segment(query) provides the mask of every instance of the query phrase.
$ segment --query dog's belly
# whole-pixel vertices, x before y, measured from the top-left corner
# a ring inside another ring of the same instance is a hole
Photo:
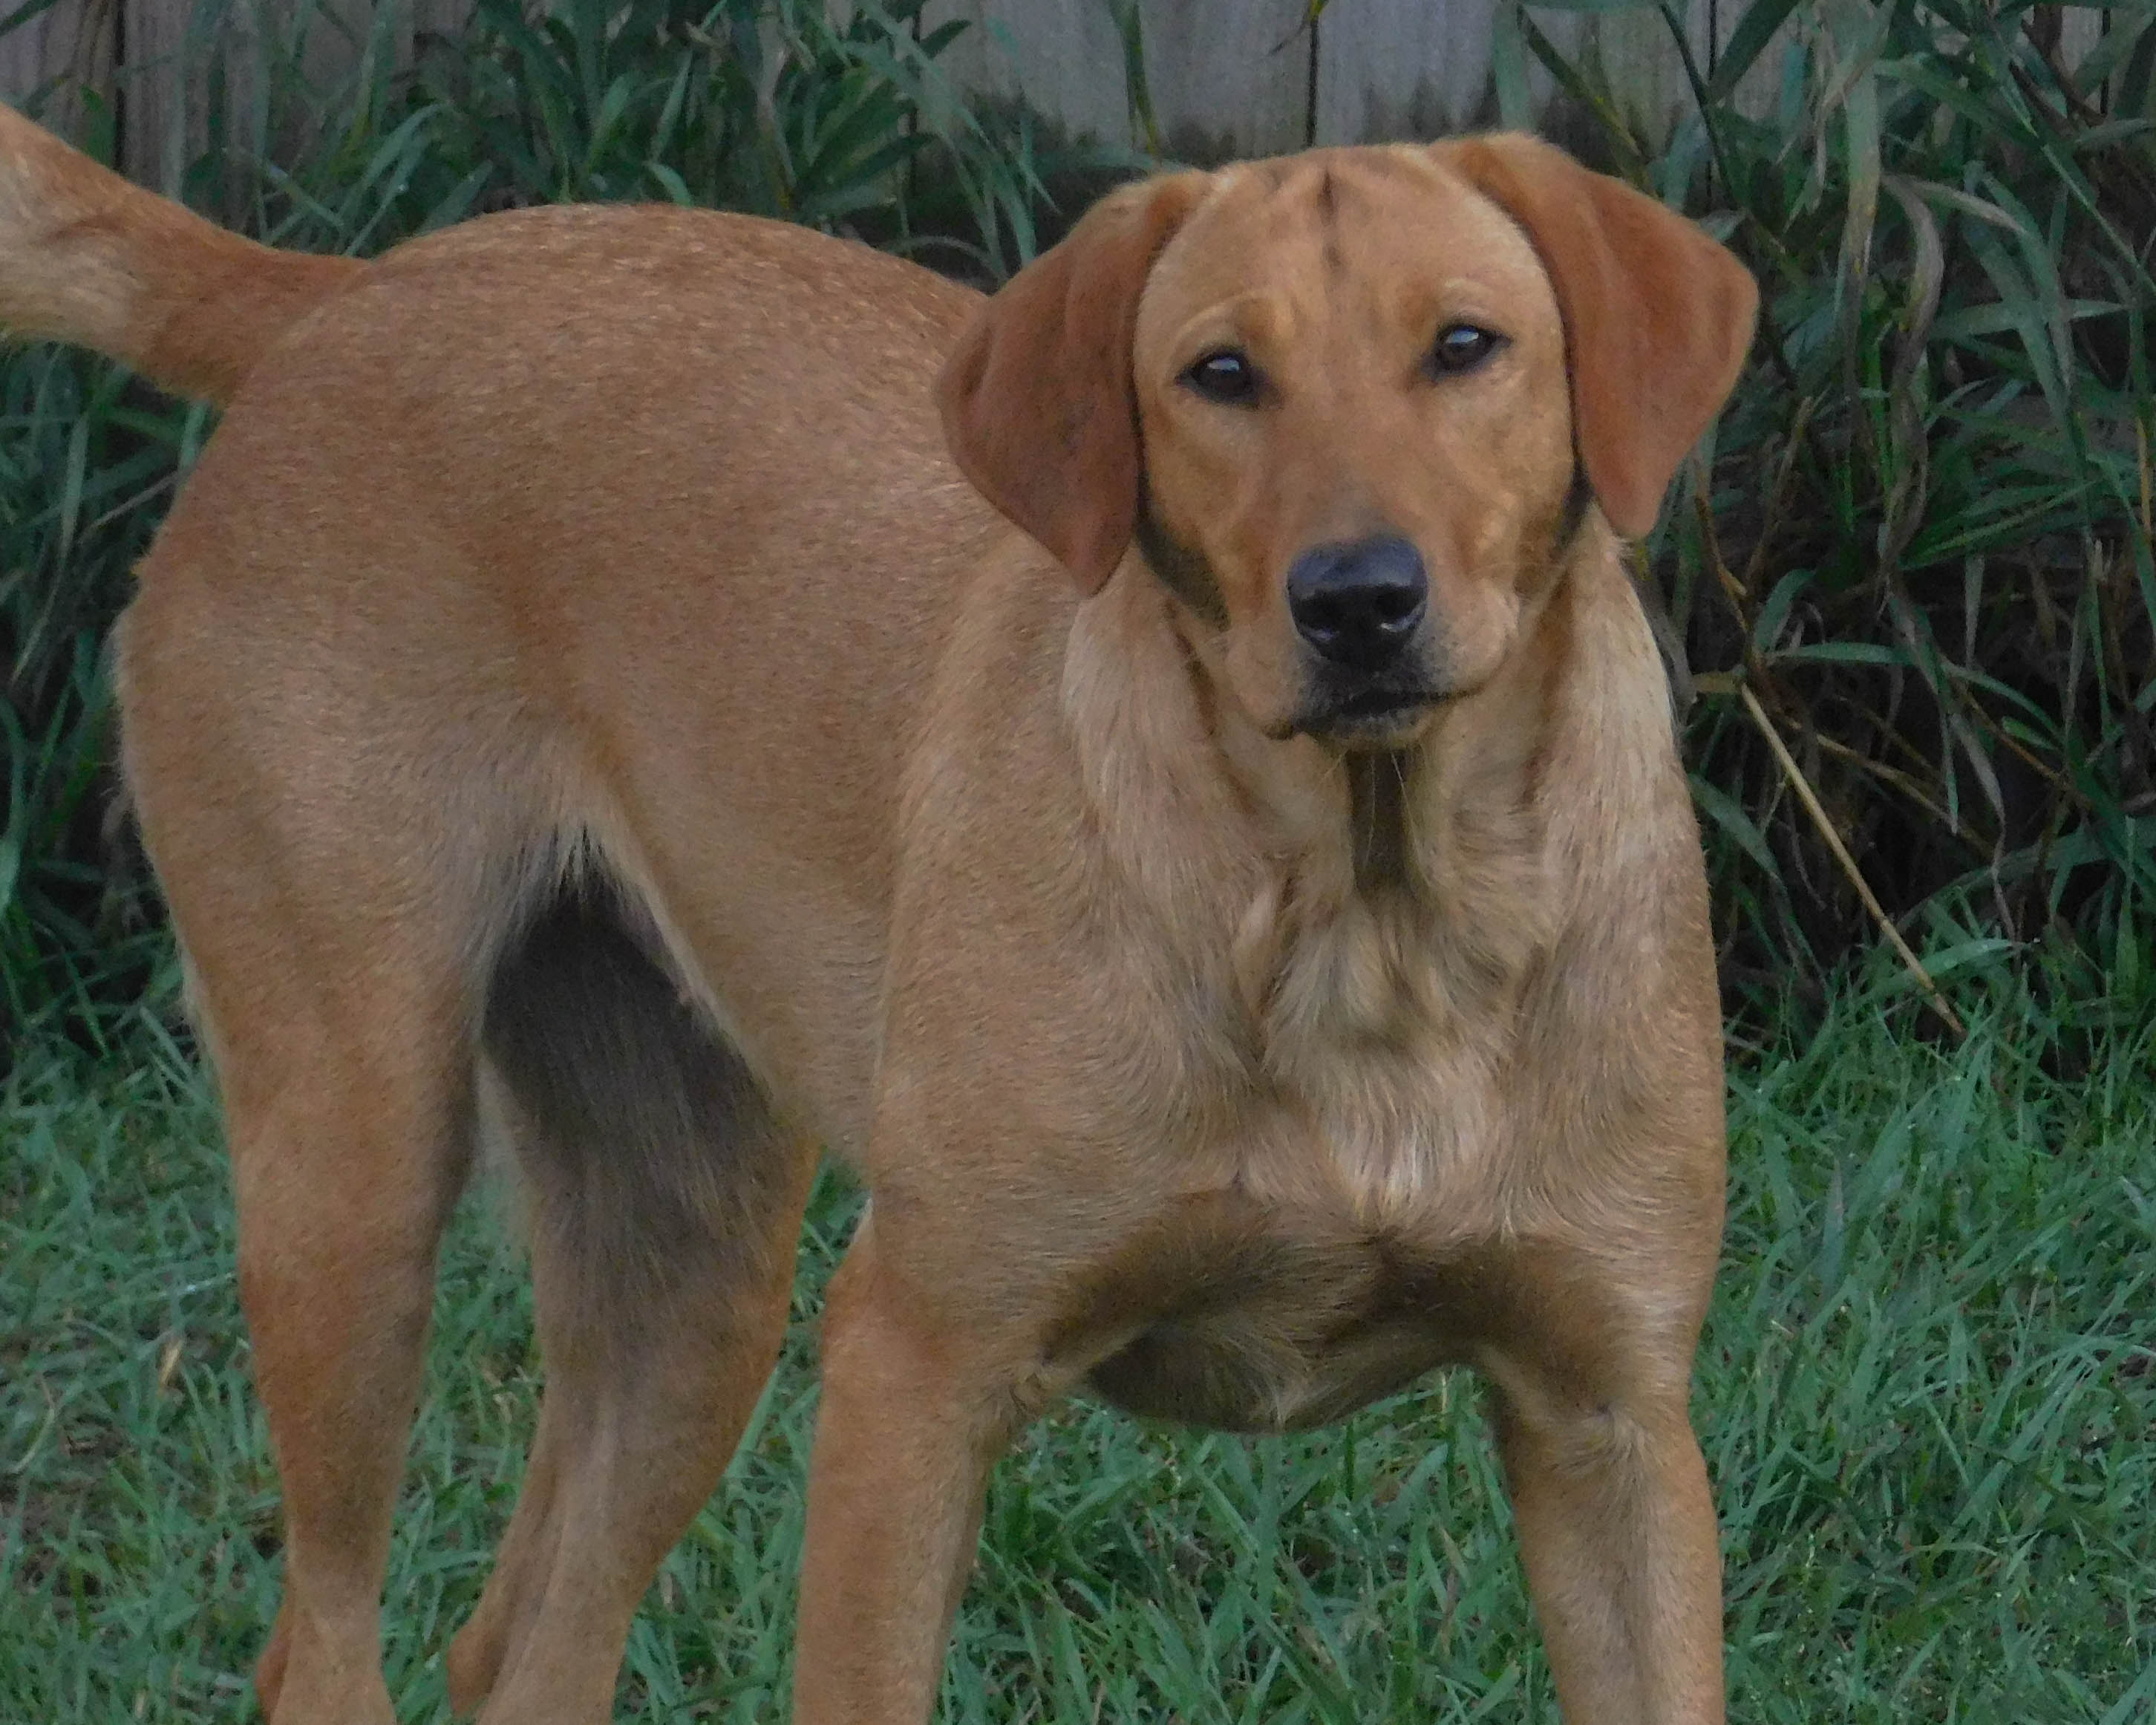
[[[1091,1393],[1136,1414],[1233,1430],[1270,1432],[1321,1425],[1404,1387],[1436,1365],[1471,1358],[1489,1329],[1493,1286],[1502,1273],[1486,1252],[1470,1247],[1438,1255],[1406,1252],[1398,1238],[1325,1230],[1320,1235],[1274,1227],[1193,1246],[1173,1276],[1155,1285],[1165,1296],[1153,1312],[1119,1326],[1127,1337],[1086,1374]]]
[[[1397,1319],[1373,1322],[1313,1346],[1289,1346],[1230,1317],[1168,1320],[1150,1328],[1089,1373],[1086,1385],[1093,1394],[1132,1414],[1233,1431],[1264,1433],[1307,1429],[1329,1423],[1399,1389],[1454,1354],[1423,1326]]]

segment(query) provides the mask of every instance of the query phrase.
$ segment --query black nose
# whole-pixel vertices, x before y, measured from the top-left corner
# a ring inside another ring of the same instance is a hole
[[[1297,556],[1288,571],[1286,587],[1289,610],[1300,634],[1323,659],[1353,670],[1370,673],[1384,669],[1399,658],[1427,609],[1428,584],[1424,562],[1414,546],[1399,536],[1383,535],[1353,542],[1317,546]]]

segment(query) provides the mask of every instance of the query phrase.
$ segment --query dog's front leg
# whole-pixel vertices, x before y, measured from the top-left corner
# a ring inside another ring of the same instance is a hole
[[[988,1472],[1029,1408],[1019,1373],[1004,1363],[1012,1351],[988,1335],[951,1321],[950,1303],[879,1258],[871,1228],[865,1223],[831,1287],[824,1322],[822,1395],[811,1474],[794,1684],[796,1725],[922,1725],[933,1703],[952,1620],[971,1568]]]
[[[1504,1373],[1499,1383],[1497,1430],[1528,1579],[1546,1639],[1566,1725],[1719,1725],[1723,1717],[1719,1545],[1703,1461],[1687,1417],[1681,1384],[1663,1393],[1590,1399],[1558,1391],[1532,1373]]]

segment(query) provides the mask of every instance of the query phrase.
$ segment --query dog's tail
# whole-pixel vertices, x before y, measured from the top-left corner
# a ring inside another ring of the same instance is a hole
[[[7,107],[0,105],[0,328],[16,336],[64,341],[119,358],[167,390],[221,403],[234,394],[247,371],[290,326],[366,267],[355,259],[274,250],[218,228],[177,203],[133,186]]]

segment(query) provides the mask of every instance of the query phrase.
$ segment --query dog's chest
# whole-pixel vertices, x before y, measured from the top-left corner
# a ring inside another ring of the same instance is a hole
[[[1291,1430],[1326,1423],[1402,1387],[1437,1364],[1472,1358],[1496,1322],[1508,1274],[1506,1250],[1493,1240],[1460,1241],[1440,1252],[1401,1234],[1360,1229],[1345,1216],[1286,1214],[1230,1194],[1212,1195],[1215,1226],[1182,1242],[1184,1255],[1163,1281],[1156,1305],[1087,1375],[1092,1391],[1133,1412],[1213,1427],[1255,1431]]]
[[[1173,1200],[1165,1235],[1142,1249],[1146,1261],[1128,1266],[1133,1286],[1151,1291],[1119,1347],[1091,1373],[1095,1391],[1135,1411],[1234,1430],[1281,1430],[1323,1423],[1398,1389],[1439,1363],[1469,1358],[1490,1332],[1515,1267],[1507,1239],[1508,1144],[1496,1050],[1424,1021],[1395,1041],[1358,1033],[1306,1045],[1270,1081],[1268,1095],[1188,1164],[1199,1177]],[[1318,1082],[1293,1081],[1296,1064],[1323,1075]]]
[[[1507,1111],[1502,1091],[1519,1023],[1521,953],[1463,936],[1456,919],[1436,919],[1404,902],[1353,901],[1322,916],[1285,916],[1268,971],[1250,1000],[1252,1052],[1245,1076],[1250,1098],[1238,1128],[1221,1138],[1235,1183],[1263,1201],[1348,1214],[1362,1224],[1427,1232],[1431,1212],[1486,1203],[1499,1163]]]

